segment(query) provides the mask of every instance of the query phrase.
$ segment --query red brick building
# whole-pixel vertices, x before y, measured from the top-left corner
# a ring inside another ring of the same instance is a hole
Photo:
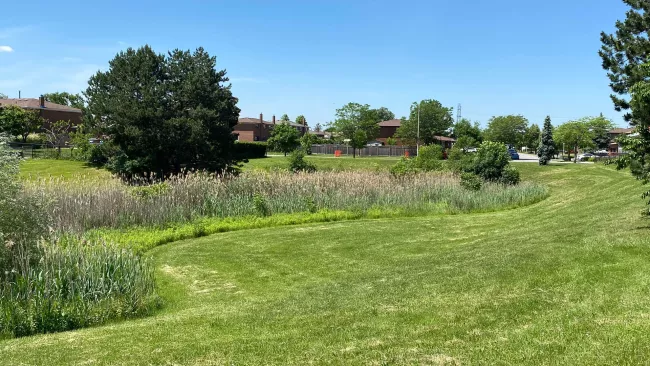
[[[401,121],[402,120],[398,119],[391,120],[379,122],[379,127],[380,127],[378,140],[385,144],[386,144],[388,138],[394,138],[398,128],[401,126]],[[445,136],[433,136],[445,149],[451,149],[456,140],[453,138]],[[402,145],[402,144],[399,138],[396,137],[397,145]]]
[[[237,140],[251,142],[255,141],[267,141],[271,135],[274,125],[281,123],[273,116],[272,121],[263,121],[263,114],[260,114],[259,119],[246,117],[240,118],[234,129],[233,134],[237,135]],[[299,132],[301,136],[308,132],[308,126],[299,124],[293,122],[289,122],[290,125],[295,127]]]
[[[616,140],[618,137],[632,134],[634,130],[633,128],[614,128],[608,132],[610,139],[610,143],[608,147],[608,153],[611,155],[617,155],[623,152]]]
[[[45,126],[58,121],[70,121],[74,127],[82,123],[82,110],[63,105],[53,103],[46,101],[42,96],[39,98],[1,99],[0,100],[0,107],[2,106],[15,105],[27,110],[38,110],[40,115],[45,121]]]

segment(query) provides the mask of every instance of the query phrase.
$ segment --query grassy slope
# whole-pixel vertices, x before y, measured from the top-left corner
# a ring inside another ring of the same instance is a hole
[[[62,177],[67,179],[75,177],[85,177],[91,179],[103,179],[112,177],[108,171],[87,166],[85,163],[77,161],[46,159],[29,159],[22,162],[20,176],[26,179],[54,177],[58,178]]]
[[[315,164],[318,170],[341,170],[354,169],[377,170],[387,170],[399,160],[399,158],[391,157],[359,157],[355,158],[349,157],[342,157],[336,158],[331,155],[311,155],[305,159]],[[244,165],[244,170],[255,169],[261,169],[265,170],[276,169],[288,169],[288,158],[281,156],[272,156],[264,159],[252,159]]]
[[[548,200],[520,209],[493,213],[400,219],[367,220],[232,232],[163,246],[151,251],[157,263],[160,291],[168,306],[154,317],[66,333],[38,336],[0,342],[0,358],[3,364],[68,364],[77,363],[110,364],[305,364],[309,363],[378,364],[508,363],[513,364],[636,364],[650,361],[650,273],[648,224],[639,217],[641,186],[625,174],[597,166],[567,165],[542,168],[529,164],[519,167],[526,176],[549,183],[552,193]]]

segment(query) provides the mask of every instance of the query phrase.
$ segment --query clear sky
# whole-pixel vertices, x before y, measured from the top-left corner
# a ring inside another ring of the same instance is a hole
[[[217,58],[218,67],[227,70],[243,116],[255,117],[264,112],[265,118],[286,113],[292,118],[303,113],[311,126],[333,120],[335,109],[351,101],[390,108],[398,117],[407,115],[411,102],[432,97],[450,108],[462,103],[462,116],[485,125],[492,115],[521,114],[539,125],[548,114],[556,125],[571,119],[602,113],[621,126],[626,125],[611,103],[607,77],[598,55],[600,30],[612,32],[616,20],[624,18],[626,7],[620,0],[557,0],[535,1],[509,0],[477,0],[379,1],[357,0],[247,1],[243,0],[127,1],[55,1],[33,0],[29,2],[10,1],[3,5],[0,20],[0,92],[16,97],[20,89],[23,97],[36,97],[43,93],[58,91],[79,92],[85,88],[89,76],[98,70],[106,70],[110,59],[122,49],[149,44],[160,53],[174,48],[191,49],[201,46]]]

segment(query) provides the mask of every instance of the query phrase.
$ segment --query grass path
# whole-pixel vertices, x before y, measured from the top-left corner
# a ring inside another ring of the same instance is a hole
[[[639,215],[641,186],[626,174],[593,165],[563,165],[541,168],[531,164],[521,168],[525,177],[548,183],[552,195],[544,201],[521,209],[493,213],[382,220],[366,220],[231,232],[162,246],[150,252],[156,261],[160,291],[166,302],[165,310],[152,317],[83,330],[4,341],[0,342],[1,364],[180,364],[184,365],[333,364],[640,364],[650,363],[650,228]]]

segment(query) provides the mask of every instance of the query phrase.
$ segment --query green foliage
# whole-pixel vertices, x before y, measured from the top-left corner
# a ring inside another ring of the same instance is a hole
[[[94,136],[91,134],[85,133],[85,130],[83,126],[78,126],[77,131],[70,133],[70,137],[73,148],[72,154],[75,160],[84,161],[88,162],[91,158],[92,152],[94,146],[88,141]]]
[[[419,119],[420,143],[426,145],[437,143],[434,136],[447,135],[449,130],[453,125],[452,108],[445,107],[437,100],[430,99],[423,100],[419,103],[415,102],[411,105],[409,118],[407,120],[403,119],[400,126],[397,130],[396,136],[401,138],[406,142],[410,144],[415,144],[418,133],[418,105],[419,107]]]
[[[307,122],[305,117],[304,115],[300,115],[296,117],[295,123],[302,125],[307,126]]]
[[[46,133],[46,137],[49,143],[53,146],[57,148],[58,156],[62,155],[61,154],[61,148],[65,146],[67,142],[70,137],[70,133],[72,126],[71,121],[65,121],[61,120],[50,124],[49,128],[45,128]]]
[[[38,111],[25,110],[19,106],[11,105],[0,107],[0,132],[3,132],[11,136],[17,136],[21,137],[22,142],[27,142],[27,137],[42,127],[44,121],[40,116]]]
[[[477,175],[469,172],[463,172],[460,176],[461,181],[460,182],[461,186],[466,189],[475,191],[479,191],[483,184],[482,178]]]
[[[419,172],[417,161],[413,159],[405,157],[402,157],[399,161],[390,168],[390,172],[393,177],[398,178],[406,178],[415,175]]]
[[[84,109],[84,101],[83,97],[79,94],[73,94],[66,92],[57,92],[53,93],[48,93],[43,95],[46,101],[79,109]]]
[[[475,147],[479,145],[483,140],[483,135],[480,126],[478,122],[474,122],[473,124],[467,119],[464,118],[454,125],[453,130],[453,135],[457,140],[462,139],[468,142],[472,142],[466,147]]]
[[[380,122],[379,117],[376,110],[371,110],[369,105],[363,105],[356,103],[349,103],[336,110],[336,119],[333,124],[335,131],[339,133],[342,138],[350,140],[350,144],[353,148],[353,156],[356,156],[356,149],[364,147],[368,141],[376,138],[379,131],[378,121]]]
[[[390,137],[386,139],[386,145],[391,146],[396,146],[397,144],[397,139],[393,137]]]
[[[50,221],[45,209],[47,203],[41,195],[31,195],[24,192],[18,178],[19,166],[19,159],[11,150],[7,148],[4,141],[0,141],[0,283],[4,277],[6,271],[18,271],[22,273],[33,263],[36,253],[36,247],[39,239],[47,234]]]
[[[47,333],[70,330],[104,323],[111,321],[149,314],[161,305],[161,301],[155,292],[154,272],[150,262],[136,255],[132,251],[102,243],[41,243],[38,261],[24,271],[11,274],[11,279],[0,283],[0,338],[25,336],[40,333]]]
[[[294,127],[287,123],[279,123],[274,126],[267,144],[271,150],[284,153],[285,157],[290,152],[294,151],[300,144],[300,138],[298,130]]]
[[[380,122],[382,121],[386,121],[395,119],[395,114],[387,108],[385,107],[380,107],[380,108],[372,110],[376,115],[376,119]]]
[[[302,149],[306,154],[311,155],[312,153],[312,145],[318,142],[318,138],[316,135],[309,133],[305,133],[300,139],[300,144]]]
[[[289,171],[297,173],[298,172],[307,172],[309,173],[317,171],[315,165],[305,160],[305,152],[301,149],[297,149],[291,153],[289,157]]]
[[[271,216],[271,213],[272,214],[267,201],[265,197],[261,194],[256,192],[253,196],[253,204],[255,211],[260,217],[264,217]]]
[[[419,151],[419,155],[415,159],[417,168],[422,171],[438,171],[442,169],[442,165],[443,153],[442,146],[436,144],[431,145],[420,146]]]
[[[509,165],[510,157],[507,148],[504,143],[489,141],[484,141],[478,149],[477,153],[474,154],[472,162],[471,171],[487,181],[499,181],[503,174],[505,168]]]
[[[508,185],[515,185],[519,184],[520,180],[520,174],[518,170],[513,167],[509,165],[502,170],[501,176],[498,180],[500,183]]]
[[[529,151],[536,152],[537,148],[539,145],[541,132],[539,127],[537,124],[533,124],[528,127],[524,135],[522,145],[528,148]]]
[[[489,120],[487,129],[485,130],[484,135],[485,139],[490,141],[504,143],[502,144],[513,145],[519,148],[523,146],[526,132],[528,128],[528,120],[524,117],[520,115],[508,115],[506,116],[499,116],[493,117]]]
[[[216,172],[227,171],[237,164],[233,155],[234,137],[231,132],[238,121],[239,109],[228,85],[225,70],[216,71],[216,58],[209,55],[202,47],[194,52],[175,50],[165,55],[155,53],[148,45],[136,50],[130,48],[120,53],[112,60],[108,71],[98,73],[91,77],[86,94],[88,101],[88,113],[93,116],[101,116],[104,134],[111,136],[111,141],[117,152],[109,157],[108,169],[127,177],[142,175],[151,172],[166,176],[188,169],[206,170]]]
[[[264,158],[266,155],[268,143],[262,142],[249,142],[237,141],[234,146],[234,150],[233,154],[236,160],[243,160],[259,158]]]
[[[554,139],[553,138],[553,125],[552,127],[550,116],[547,116],[544,123],[543,130],[541,138],[538,149],[539,165],[547,165],[551,159],[552,159],[556,152]]]
[[[609,131],[614,128],[613,122],[602,115],[598,117],[591,117],[589,122],[590,128],[592,135],[593,146],[597,149],[607,149],[611,141]]]
[[[578,120],[567,122],[557,127],[557,128],[554,132],[554,139],[559,144],[564,144],[575,152],[574,157],[575,158],[574,162],[577,162],[578,149],[594,148],[594,136],[595,138],[594,127],[595,123],[600,123],[600,118],[585,117]]]
[[[287,114],[283,114],[280,119],[280,122],[287,123],[291,122],[290,121],[290,120]]]
[[[171,187],[168,183],[164,182],[160,182],[153,184],[133,187],[130,192],[134,197],[141,199],[149,199],[162,196],[168,193]]]

